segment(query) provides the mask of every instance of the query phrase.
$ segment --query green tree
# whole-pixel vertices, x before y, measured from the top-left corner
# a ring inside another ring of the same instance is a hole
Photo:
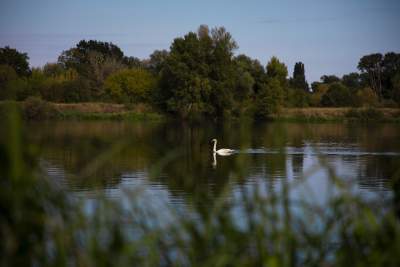
[[[65,72],[66,68],[61,64],[57,63],[46,63],[43,67],[42,72],[45,76],[50,77],[56,77],[61,75]],[[39,69],[35,72],[38,74]]]
[[[349,89],[342,84],[340,83],[334,83],[329,85],[329,88],[326,93],[322,96],[321,103],[324,106],[330,106],[337,107],[350,106],[353,104],[352,101],[352,97],[350,92]]]
[[[334,75],[324,75],[320,78],[323,83],[328,84],[334,83],[336,82],[340,82],[340,78]]]
[[[313,106],[320,106],[322,98],[329,88],[329,85],[320,83],[316,83],[318,84],[314,84],[312,94],[311,92],[310,101],[310,105]]]
[[[122,62],[126,67],[131,68],[140,68],[144,66],[144,64],[139,58],[135,57],[128,57],[124,56]],[[116,61],[119,62],[118,58]]]
[[[400,106],[400,72],[399,72],[392,77],[393,95],[393,100],[397,102]]]
[[[91,88],[88,80],[78,74],[76,70],[71,68],[65,69],[61,64],[48,63],[42,68],[36,68],[32,69],[32,73],[28,80],[28,82],[32,89],[35,95],[39,94],[45,100],[55,102],[83,102],[91,100]]]
[[[256,97],[255,106],[255,116],[258,118],[264,119],[269,117],[274,114],[280,111],[283,106],[284,102],[284,89],[281,84],[278,78],[271,78],[259,92]]]
[[[291,81],[291,87],[295,89],[299,89],[309,92],[309,88],[308,84],[306,80],[305,73],[305,68],[303,63],[301,62],[296,62],[294,68],[293,77]]]
[[[12,67],[8,65],[0,65],[0,100],[11,99],[15,99],[15,92],[11,90],[10,83],[13,81],[18,79],[18,75]]]
[[[282,86],[286,86],[288,72],[287,68],[285,64],[280,62],[278,58],[274,56],[271,59],[268,63],[266,67],[266,73],[268,78],[272,78],[276,79],[280,82]]]
[[[233,59],[233,51],[237,46],[229,33],[223,28],[215,28],[209,31],[207,27],[203,25],[199,29],[198,33],[191,32],[187,34],[182,38],[176,38],[173,42],[171,46],[170,52],[163,65],[161,73],[161,89],[158,93],[158,101],[164,109],[170,112],[178,114],[183,117],[191,116],[195,113],[221,116],[230,112],[232,108],[233,98],[233,93],[235,89],[235,69]]]
[[[106,93],[110,95],[113,99],[119,102],[124,103],[128,102],[133,103],[145,102],[149,100],[150,95],[156,86],[156,80],[154,76],[148,71],[144,69],[136,68],[138,69],[125,69],[114,73],[109,76],[106,80],[104,85]]]
[[[165,50],[155,50],[150,56],[150,61],[149,59],[148,65],[149,69],[153,71],[154,73],[159,74],[164,65],[165,62],[169,54],[169,52]]]
[[[4,48],[0,48],[0,65],[8,65],[14,69],[16,73],[20,76],[28,76],[30,73],[29,63],[28,62],[29,58],[27,54],[19,52],[15,49],[8,47],[10,46],[5,46]]]
[[[385,54],[383,59],[382,62],[382,81],[383,91],[382,93],[384,98],[393,98],[396,93],[395,90],[395,84],[393,83],[393,79],[396,75],[400,73],[400,54],[394,53],[395,52],[390,52]]]
[[[377,105],[379,101],[378,97],[375,92],[371,88],[367,87],[359,90],[355,93],[355,99],[354,103],[356,106],[363,107],[372,107],[377,106]]]
[[[375,53],[377,54],[372,54],[364,56],[361,58],[358,64],[358,69],[363,73],[364,73],[368,74],[369,82],[372,89],[373,89],[380,99],[382,98],[382,62],[383,56],[379,53]]]
[[[0,88],[4,87],[6,83],[12,80],[14,80],[18,78],[18,76],[14,69],[11,66],[7,65],[0,65]]]
[[[62,52],[58,59],[58,63],[62,65],[64,69],[75,69],[82,78],[87,79],[90,83],[92,97],[99,99],[103,94],[102,90],[104,81],[110,74],[119,70],[129,65],[134,65],[136,64],[134,59],[125,57],[121,49],[117,46],[111,43],[93,40],[85,41],[87,40],[82,40],[73,48]]]
[[[258,60],[251,59],[251,58],[245,55],[241,54],[234,58],[235,69],[237,70],[239,75],[241,74],[248,73],[250,74],[254,81],[254,84],[252,89],[253,93],[257,93],[266,81],[266,77],[264,68]]]
[[[344,85],[353,91],[362,87],[363,86],[361,77],[359,73],[357,73],[353,72],[345,75],[343,75],[342,80],[343,85]]]
[[[88,74],[85,72],[89,71],[87,68],[90,61],[91,53],[92,55],[94,51],[103,61],[107,58],[113,58],[119,61],[122,61],[124,57],[122,50],[117,46],[112,43],[104,42],[93,40],[85,41],[87,40],[81,40],[75,47],[65,51],[59,56],[58,62],[63,65],[67,68],[75,68],[79,73]]]

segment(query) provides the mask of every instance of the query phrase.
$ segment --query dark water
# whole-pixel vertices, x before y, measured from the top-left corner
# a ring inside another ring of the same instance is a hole
[[[179,208],[197,205],[207,207],[220,197],[234,199],[238,191],[244,188],[279,188],[282,180],[299,185],[293,188],[292,197],[306,198],[312,201],[323,201],[326,194],[333,186],[328,176],[334,174],[346,180],[346,185],[352,192],[368,197],[376,197],[377,201],[385,201],[391,194],[391,178],[400,167],[400,125],[392,124],[363,125],[339,124],[272,123],[254,124],[244,123],[189,125],[181,123],[117,122],[53,122],[51,123],[36,123],[28,126],[30,142],[35,144],[40,153],[40,165],[56,183],[77,195],[90,199],[96,192],[105,192],[110,198],[119,198],[125,189],[140,190],[146,203],[167,203]],[[226,157],[212,155],[211,138],[217,138],[219,147],[232,148],[236,150],[236,154]],[[228,194],[223,190],[229,187]]]

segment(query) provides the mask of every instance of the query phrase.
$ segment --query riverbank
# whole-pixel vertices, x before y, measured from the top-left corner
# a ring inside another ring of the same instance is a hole
[[[110,103],[53,103],[44,101],[38,98],[32,98],[23,102],[14,102],[22,115],[23,119],[30,121],[51,120],[134,120],[162,120],[166,117],[164,115],[156,111],[149,106],[144,104],[140,104],[128,106],[127,105]],[[11,101],[0,102],[0,113],[4,113]]]
[[[16,102],[18,107],[26,120],[121,120],[164,120],[168,116],[154,110],[151,106],[144,104],[129,105],[110,103],[53,103],[44,101],[38,98],[32,98],[23,102]],[[274,121],[303,122],[340,122],[363,121],[388,122],[400,122],[400,108],[345,108],[309,107],[307,108],[283,108],[278,113],[271,116],[270,119]],[[2,101],[0,104],[0,111],[5,109],[9,101]]]
[[[333,108],[322,107],[314,108],[316,107],[308,108],[285,108],[275,115],[271,116],[272,120],[280,121],[313,122],[337,122],[360,121],[394,122],[400,122],[400,108],[341,108],[337,107]]]
[[[128,107],[122,104],[104,103],[57,103],[53,104],[56,110],[58,111],[60,119],[92,120],[160,120],[164,118],[163,115],[155,111],[150,107],[146,105],[142,104],[134,105]]]

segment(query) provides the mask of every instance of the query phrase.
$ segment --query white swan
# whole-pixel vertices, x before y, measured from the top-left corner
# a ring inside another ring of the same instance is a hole
[[[231,155],[236,152],[235,151],[235,150],[223,148],[223,149],[216,150],[217,140],[218,139],[213,139],[210,141],[214,143],[213,148],[213,153],[216,153],[221,156],[226,156]]]

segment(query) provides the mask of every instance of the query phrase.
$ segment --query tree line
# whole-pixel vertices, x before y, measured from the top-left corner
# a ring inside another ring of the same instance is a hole
[[[313,82],[310,88],[305,75],[305,65],[301,62],[297,62],[294,67],[293,75],[289,78],[287,66],[276,57],[272,57],[265,66],[258,61],[243,54],[235,55],[235,51],[238,47],[231,34],[222,27],[210,28],[202,24],[196,32],[190,32],[173,40],[169,50],[155,50],[148,59],[141,60],[135,57],[127,57],[118,46],[112,43],[93,40],[82,40],[75,46],[61,53],[57,61],[38,68],[29,68],[28,55],[6,46],[0,49],[0,100],[11,99],[21,101],[33,96],[38,96],[45,100],[55,102],[81,102],[98,101],[130,104],[143,103],[156,107],[162,111],[185,118],[194,117],[251,116],[265,118],[285,107],[319,107],[366,106],[379,107],[384,106],[395,107],[400,104],[400,54],[393,53],[365,55],[361,58],[357,67],[359,71],[338,77],[333,75],[325,75],[317,82]]]

